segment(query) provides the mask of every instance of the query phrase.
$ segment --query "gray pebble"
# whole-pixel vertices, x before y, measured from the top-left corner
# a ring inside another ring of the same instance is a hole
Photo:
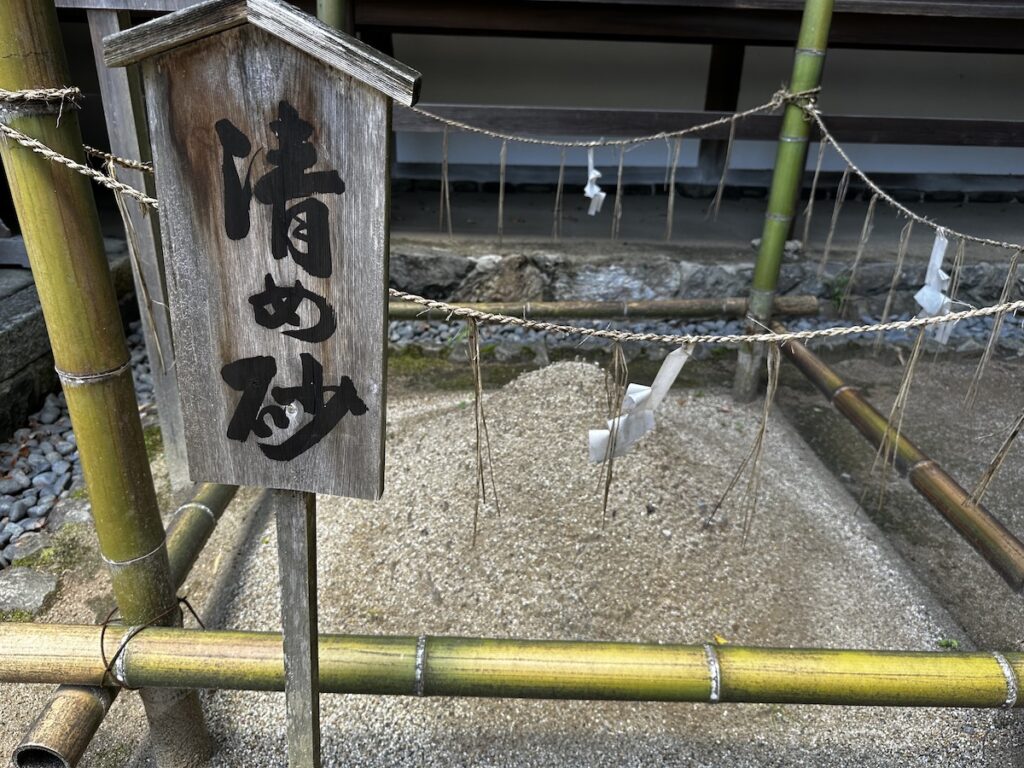
[[[32,478],[31,483],[34,487],[39,488],[43,486],[52,486],[56,479],[56,474],[53,472],[43,472]]]
[[[31,453],[26,460],[35,473],[44,472],[50,468],[50,462],[43,455],[36,453]]]
[[[55,451],[50,451],[45,454],[45,459],[52,464],[56,462],[61,460],[61,454]]]
[[[56,494],[62,492],[69,484],[71,480],[71,473],[65,472],[56,478],[52,485],[53,492]]]
[[[9,535],[12,540],[16,539],[24,533],[24,528],[19,524],[11,522],[7,524],[3,530]]]
[[[55,443],[54,448],[60,455],[64,456],[71,453],[75,450],[75,445],[72,441],[62,440]]]
[[[55,406],[51,406],[47,405],[37,416],[38,421],[44,424],[53,424],[61,417],[60,409]]]
[[[47,525],[47,520],[44,515],[39,515],[25,522],[23,526],[26,532],[37,532]]]
[[[10,495],[18,492],[23,489],[20,483],[12,478],[0,480],[0,494]]]
[[[7,515],[11,523],[17,523],[25,517],[30,506],[24,501],[19,500],[13,503],[7,513]]]
[[[50,510],[51,505],[47,504],[38,504],[28,509],[27,513],[29,518],[37,519],[46,516]],[[27,529],[25,530],[30,530],[25,522],[21,524]]]
[[[71,466],[70,462],[63,460],[59,460],[54,462],[52,466],[52,471],[58,475],[66,473],[71,470]]]

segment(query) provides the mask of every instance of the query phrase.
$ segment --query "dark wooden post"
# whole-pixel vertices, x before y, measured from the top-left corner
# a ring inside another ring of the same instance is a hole
[[[149,357],[172,493],[176,498],[190,487],[179,392],[174,367],[175,356],[166,286],[164,282],[163,259],[157,214],[129,197],[124,202],[134,232],[135,262],[132,266],[142,325]],[[137,68],[107,68],[102,59],[102,38],[131,27],[128,11],[88,10],[87,14],[111,150],[114,155],[147,162],[152,159],[140,75]],[[118,168],[118,177],[135,188],[144,190],[151,196],[155,195],[154,176],[134,169]]]
[[[737,108],[741,84],[745,49],[744,44],[732,43],[717,43],[712,45],[704,106],[705,111],[735,112]],[[727,142],[715,139],[701,139],[698,160],[699,182],[711,186],[710,194],[714,193],[714,188],[725,169]]]

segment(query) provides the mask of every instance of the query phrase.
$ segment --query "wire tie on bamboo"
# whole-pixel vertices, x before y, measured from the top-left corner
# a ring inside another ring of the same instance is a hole
[[[138,564],[158,555],[166,549],[166,535],[161,541],[159,545],[149,552],[139,556],[125,560],[113,560],[100,553],[102,559],[110,569],[117,570]]]
[[[1019,691],[1019,684],[1015,673],[1012,667],[1002,653],[995,651],[992,654],[1006,679],[1007,695],[1002,708],[1007,709],[1015,708],[1018,697]]]
[[[765,218],[768,220],[784,223],[790,222],[794,216],[790,215],[773,212],[769,212],[765,214]]]
[[[425,675],[426,653],[427,635],[420,635],[417,639],[414,670],[414,695],[418,697],[424,696],[425,688]]]
[[[713,645],[709,643],[703,646],[706,656],[708,665],[710,684],[709,703],[717,703],[720,701],[721,689],[721,670],[717,652]]]
[[[57,374],[61,382],[70,386],[82,386],[90,384],[99,383],[119,376],[130,370],[131,365],[130,360],[116,368],[93,374],[75,374],[62,370],[55,366],[54,370]]]
[[[145,624],[128,626],[112,656],[108,660],[105,649],[105,636],[109,626],[117,620],[115,617],[120,610],[116,607],[111,610],[101,624],[100,639],[100,652],[104,667],[103,681],[109,674],[122,687],[128,690],[139,690],[127,682],[125,663],[125,653],[130,641],[149,628],[171,615],[182,606],[185,606],[201,628],[205,630],[205,625],[191,604],[186,596],[178,596],[174,604]]]

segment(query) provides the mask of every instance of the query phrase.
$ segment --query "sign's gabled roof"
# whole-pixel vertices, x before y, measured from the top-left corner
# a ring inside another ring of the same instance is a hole
[[[126,66],[247,23],[256,26],[332,68],[351,76],[402,104],[410,107],[418,98],[420,74],[411,68],[280,0],[210,0],[105,38],[103,44],[106,66]]]

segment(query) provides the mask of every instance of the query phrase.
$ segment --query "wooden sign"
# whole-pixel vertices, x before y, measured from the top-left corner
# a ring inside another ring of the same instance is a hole
[[[142,63],[151,135],[190,474],[192,479],[368,498],[379,498],[383,483],[391,99],[414,104],[420,76],[416,72],[278,0],[212,0],[105,39],[104,54],[108,66]]]

